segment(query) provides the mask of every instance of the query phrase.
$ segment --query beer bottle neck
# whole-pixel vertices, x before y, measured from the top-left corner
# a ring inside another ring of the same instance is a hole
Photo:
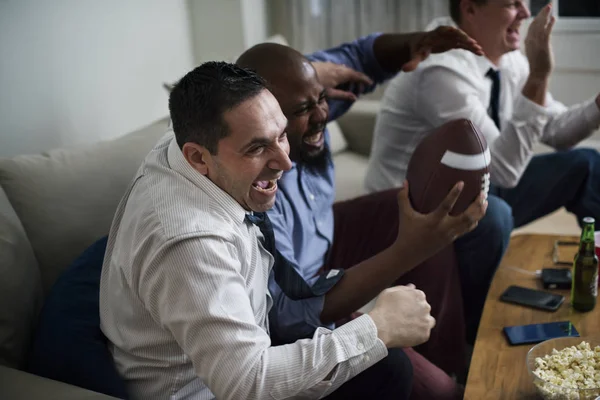
[[[594,223],[585,223],[583,229],[580,240],[579,253],[589,253],[593,254],[595,250],[594,231]]]

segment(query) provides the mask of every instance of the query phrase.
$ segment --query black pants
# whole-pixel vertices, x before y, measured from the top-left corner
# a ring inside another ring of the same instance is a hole
[[[411,362],[404,352],[400,349],[390,349],[387,357],[372,366],[344,384],[330,395],[325,398],[329,400],[344,399],[376,399],[381,400],[392,399],[397,400],[408,399],[411,393],[413,372]]]

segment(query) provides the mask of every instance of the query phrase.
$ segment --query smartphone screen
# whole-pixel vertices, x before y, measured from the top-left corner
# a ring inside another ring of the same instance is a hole
[[[537,308],[552,311],[557,310],[564,301],[564,296],[557,294],[516,286],[510,286],[502,295],[500,299],[505,302],[513,303],[525,306]]]
[[[557,322],[506,327],[503,330],[510,344],[513,345],[537,343],[550,339],[561,337],[579,337],[579,333],[571,322],[566,321]]]

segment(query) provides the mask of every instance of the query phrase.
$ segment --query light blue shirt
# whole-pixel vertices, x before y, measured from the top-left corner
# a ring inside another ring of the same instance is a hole
[[[333,243],[334,221],[332,208],[335,196],[334,167],[330,159],[327,169],[320,175],[300,164],[294,162],[290,171],[285,172],[279,182],[275,205],[268,213],[273,225],[277,249],[289,260],[308,283],[312,284],[317,280],[319,271],[325,265],[327,255]],[[276,338],[287,342],[311,335],[317,327],[323,326],[320,319],[324,301],[324,296],[298,301],[294,301],[286,297],[270,275],[269,288],[274,301],[270,314],[271,331]],[[312,61],[328,61],[339,64],[344,64],[369,76],[376,83],[371,87],[367,88],[363,93],[372,91],[376,85],[394,76],[381,68],[373,54],[373,42],[380,34],[373,34],[340,46],[310,54],[307,58]],[[347,101],[328,100],[330,121],[337,119],[349,109],[352,103]],[[357,85],[352,85],[346,88],[359,96]],[[325,129],[325,142],[328,147],[330,142],[329,132]]]

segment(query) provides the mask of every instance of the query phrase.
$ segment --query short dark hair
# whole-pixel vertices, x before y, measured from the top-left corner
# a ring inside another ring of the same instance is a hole
[[[449,8],[450,16],[458,26],[461,22],[461,17],[460,6],[461,0],[449,0]],[[488,1],[486,0],[470,0],[477,4],[484,4]]]
[[[264,79],[252,71],[230,63],[222,62],[206,62],[188,73],[174,86],[169,97],[169,107],[172,124],[176,139],[180,149],[187,142],[192,142],[202,145],[212,154],[217,154],[218,142],[229,134],[229,128],[224,120],[223,115],[226,111],[232,109],[241,103],[257,95],[267,87]]]

